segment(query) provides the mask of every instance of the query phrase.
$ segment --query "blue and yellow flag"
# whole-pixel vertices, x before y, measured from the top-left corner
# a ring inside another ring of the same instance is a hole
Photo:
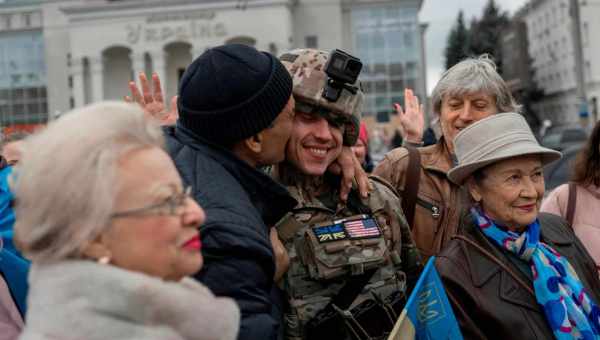
[[[445,292],[444,287],[434,265],[435,257],[431,257],[428,262],[404,308],[388,340],[411,339],[423,340],[440,339],[461,340],[463,339],[456,319]]]

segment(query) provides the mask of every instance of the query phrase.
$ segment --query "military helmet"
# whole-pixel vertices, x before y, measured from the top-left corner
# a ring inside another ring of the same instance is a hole
[[[328,100],[322,96],[328,80],[325,68],[330,55],[326,52],[314,49],[295,49],[281,55],[280,60],[290,73],[293,80],[293,93],[296,104],[296,108],[299,112],[316,113],[320,114],[329,120],[340,121],[345,126],[344,133],[344,145],[351,146],[355,144],[358,138],[362,106],[364,96],[358,80],[352,85],[358,89],[355,94],[345,88],[335,102]]]

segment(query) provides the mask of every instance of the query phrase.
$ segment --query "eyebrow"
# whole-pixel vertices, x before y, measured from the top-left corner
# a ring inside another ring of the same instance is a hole
[[[513,169],[508,169],[500,172],[500,174],[508,174],[513,172],[517,172],[522,173],[521,169],[515,168],[511,168]],[[543,169],[543,167],[541,166],[537,166],[532,170],[531,169],[530,173],[533,172]]]
[[[155,198],[165,198],[165,194],[169,194],[169,195],[182,191],[181,186],[174,183],[160,183],[152,186],[150,190],[147,193]]]

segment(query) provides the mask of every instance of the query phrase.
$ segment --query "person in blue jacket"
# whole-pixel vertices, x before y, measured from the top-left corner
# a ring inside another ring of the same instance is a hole
[[[0,288],[8,290],[8,294],[0,294],[0,297],[3,307],[0,311],[5,313],[0,318],[0,328],[2,331],[0,337],[1,340],[14,338],[15,334],[22,326],[26,310],[26,299],[28,288],[27,277],[30,265],[28,261],[22,257],[20,253],[15,247],[13,243],[13,228],[15,220],[15,216],[12,206],[14,202],[14,196],[9,187],[8,182],[9,178],[12,173],[12,166],[6,166],[6,162],[1,162],[4,166],[0,171],[0,271],[1,279],[4,281]],[[14,312],[16,306],[16,313]]]

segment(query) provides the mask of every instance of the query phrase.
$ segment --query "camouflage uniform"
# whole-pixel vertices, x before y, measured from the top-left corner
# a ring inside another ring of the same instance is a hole
[[[356,190],[352,190],[346,205],[339,201],[339,187],[340,179],[333,175],[313,176],[302,174],[290,164],[284,163],[277,167],[274,174],[298,202],[296,208],[277,224],[278,233],[290,257],[290,266],[282,283],[288,302],[284,317],[285,339],[339,339],[366,338],[366,333],[372,338],[384,337],[391,329],[402,308],[407,286],[413,286],[421,269],[420,257],[413,242],[409,228],[401,209],[400,201],[393,187],[384,180],[374,176],[370,178],[374,189],[367,199],[362,200]],[[313,50],[294,50],[280,58],[292,75],[294,82],[294,95],[298,109],[308,107],[330,119],[345,119],[344,144],[353,145],[357,138],[362,97],[361,90],[355,96],[345,90],[337,103],[328,102],[320,96],[326,80],[325,74],[322,70],[328,55],[322,52]],[[355,297],[343,311],[332,307],[348,289],[350,281],[362,280]],[[331,317],[331,309],[337,314]]]

